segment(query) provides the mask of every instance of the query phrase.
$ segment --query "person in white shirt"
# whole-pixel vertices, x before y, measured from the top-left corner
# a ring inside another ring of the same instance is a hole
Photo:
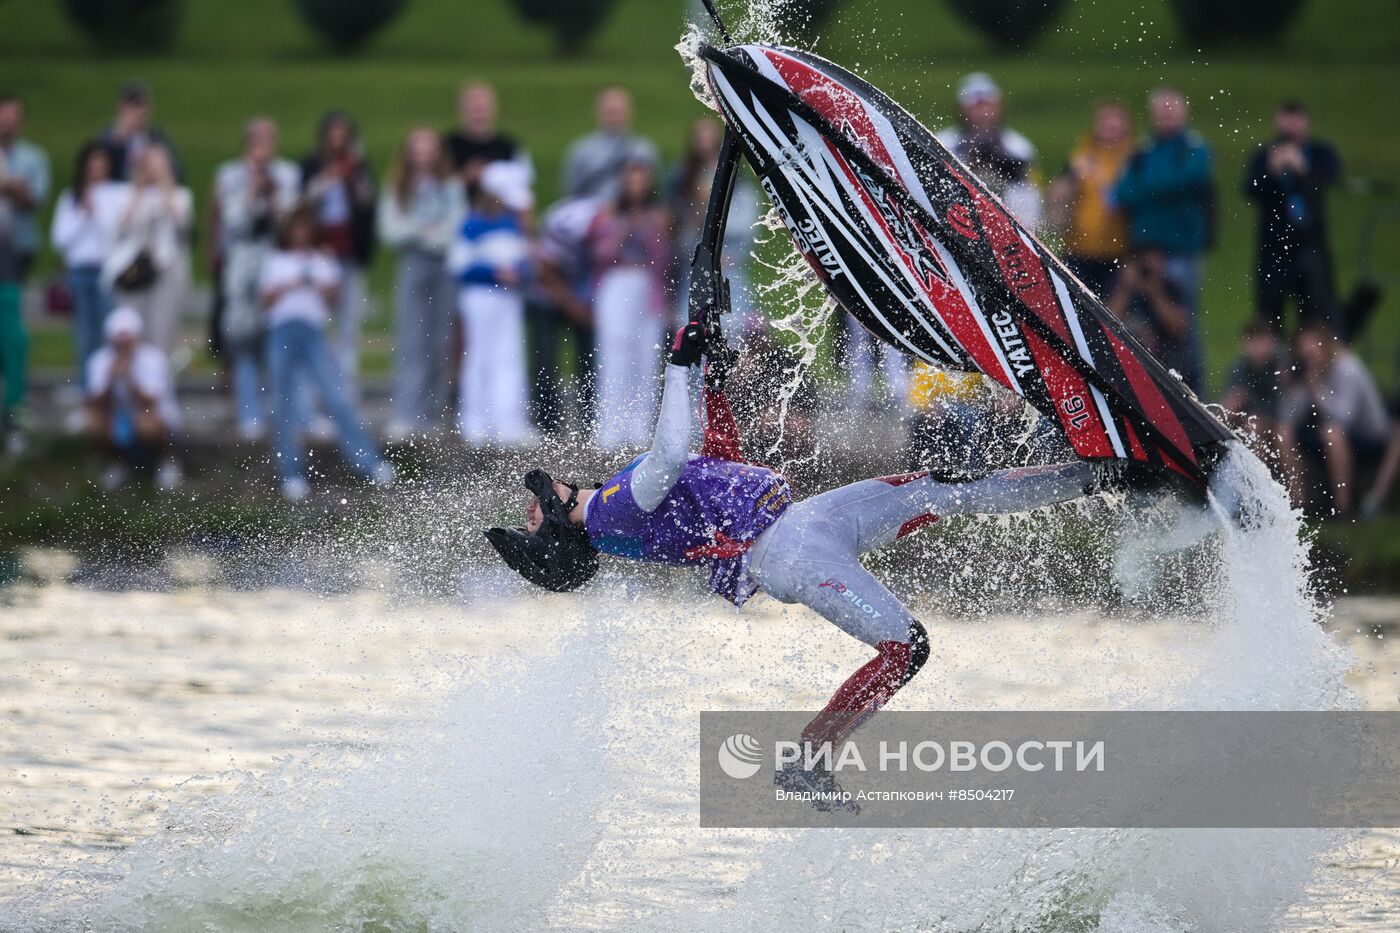
[[[87,389],[87,362],[104,341],[104,323],[110,308],[110,296],[101,281],[101,268],[112,249],[117,219],[116,212],[126,194],[125,185],[111,180],[110,157],[101,142],[90,141],[80,149],[72,186],[62,191],[56,207],[51,230],[51,243],[64,259],[68,289],[72,297],[74,354],[80,387]]]
[[[449,253],[449,267],[459,283],[459,303],[465,347],[461,366],[458,426],[464,440],[474,445],[522,446],[538,439],[528,416],[528,388],[525,363],[524,287],[533,270],[521,216],[534,207],[528,170],[516,162],[496,161],[483,170],[478,191]]]
[[[351,403],[343,372],[324,335],[341,282],[339,263],[328,253],[317,249],[317,221],[312,209],[304,206],[294,210],[283,223],[278,248],[264,257],[260,280],[261,302],[267,319],[266,349],[274,406],[274,439],[283,495],[292,502],[304,499],[310,491],[296,395],[303,382],[310,382],[318,392],[326,413],[337,426],[342,454],[355,469],[377,485],[389,486],[396,476],[393,468],[380,454]]]
[[[245,127],[243,156],[220,165],[215,176],[213,210],[217,250],[222,257],[221,270],[224,304],[220,322],[220,332],[232,382],[238,432],[243,440],[260,440],[264,433],[264,398],[260,362],[264,323],[258,286],[263,258],[273,244],[278,222],[296,203],[300,177],[296,163],[277,156],[278,130],[274,120],[255,117]]]
[[[1313,322],[1301,328],[1295,338],[1296,379],[1283,399],[1281,417],[1281,445],[1287,475],[1301,475],[1299,457],[1322,465],[1330,487],[1333,509],[1341,515],[1350,515],[1355,505],[1354,491],[1359,464],[1380,464],[1391,436],[1390,420],[1376,382],[1365,365],[1324,323]]]
[[[114,302],[136,308],[142,315],[149,340],[169,356],[175,351],[179,338],[178,327],[188,299],[190,280],[190,234],[194,218],[192,192],[177,183],[170,154],[163,145],[153,145],[141,151],[117,221],[115,243],[103,267],[103,283],[112,291]]]
[[[594,284],[592,295],[598,364],[596,444],[607,451],[633,448],[645,445],[647,417],[655,409],[659,379],[652,350],[663,337],[667,318],[667,277],[673,252],[672,215],[658,196],[654,164],[641,154],[625,166],[618,197],[604,204],[593,218],[587,235],[588,261]]]
[[[111,460],[101,482],[109,490],[121,484],[131,468],[146,469],[156,467],[156,486],[167,491],[179,482],[180,470],[172,452],[172,442],[181,419],[168,359],[156,346],[142,340],[143,325],[140,313],[125,305],[110,312],[104,324],[105,343],[88,359],[85,406],[89,433]]]
[[[1027,138],[1004,124],[1005,110],[1002,90],[987,73],[977,72],[965,76],[958,89],[959,124],[939,130],[935,137],[984,181],[1016,219],[1033,232],[1040,226],[1043,212],[1042,196],[1036,184],[1036,150]]]

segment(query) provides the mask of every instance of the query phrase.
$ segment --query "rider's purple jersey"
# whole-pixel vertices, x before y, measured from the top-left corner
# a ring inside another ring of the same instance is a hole
[[[740,606],[756,588],[747,578],[747,551],[757,537],[781,515],[793,499],[786,479],[770,469],[754,465],[691,455],[671,490],[651,513],[637,505],[631,489],[631,476],[641,457],[603,484],[588,502],[585,525],[591,543],[602,552],[639,560],[676,565],[710,564],[710,588]]]

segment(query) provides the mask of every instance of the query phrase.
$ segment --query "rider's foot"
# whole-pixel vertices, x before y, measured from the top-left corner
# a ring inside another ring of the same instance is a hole
[[[1122,460],[1106,460],[1091,463],[1093,473],[1085,491],[1090,495],[1106,492],[1150,491],[1161,487],[1166,481],[1160,469],[1144,463]]]

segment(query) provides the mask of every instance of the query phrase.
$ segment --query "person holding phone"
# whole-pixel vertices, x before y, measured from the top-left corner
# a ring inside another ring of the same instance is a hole
[[[334,258],[316,246],[318,234],[314,210],[303,205],[290,213],[281,229],[278,248],[265,256],[260,277],[261,302],[267,318],[266,347],[274,405],[274,447],[283,496],[293,502],[307,498],[310,488],[297,394],[305,380],[313,383],[326,412],[338,429],[341,453],[356,471],[380,487],[392,484],[396,476],[392,465],[384,460],[352,404],[342,370],[324,335],[341,285],[339,267]]]

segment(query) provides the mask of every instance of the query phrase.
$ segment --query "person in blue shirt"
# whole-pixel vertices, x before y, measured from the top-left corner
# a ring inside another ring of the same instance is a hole
[[[1202,389],[1203,363],[1199,332],[1200,294],[1203,255],[1213,242],[1214,200],[1211,151],[1205,141],[1188,127],[1189,105],[1184,94],[1175,88],[1161,87],[1148,97],[1153,138],[1132,156],[1113,192],[1115,204],[1128,216],[1130,245],[1135,250],[1157,250],[1163,254],[1165,274],[1180,290],[1188,313],[1188,331],[1185,340],[1182,376],[1187,385],[1199,393]]]
[[[50,181],[50,165],[47,152],[21,135],[26,114],[23,100],[13,95],[0,95],[0,203],[0,210],[7,210],[11,215],[15,270],[21,285],[27,278],[39,249],[38,216],[49,195]]]

